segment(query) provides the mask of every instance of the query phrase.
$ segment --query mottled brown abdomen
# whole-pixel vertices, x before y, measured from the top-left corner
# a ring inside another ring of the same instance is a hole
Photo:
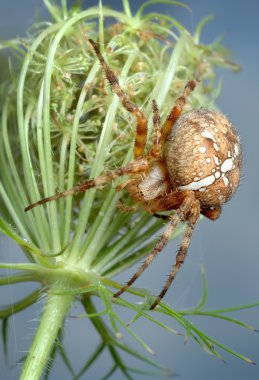
[[[166,162],[171,182],[173,189],[188,190],[193,190],[197,199],[198,199],[203,207],[213,207],[221,205],[229,200],[235,191],[239,183],[242,157],[239,137],[236,131],[228,119],[220,113],[201,108],[187,112],[179,118],[167,139],[164,152],[164,158]]]

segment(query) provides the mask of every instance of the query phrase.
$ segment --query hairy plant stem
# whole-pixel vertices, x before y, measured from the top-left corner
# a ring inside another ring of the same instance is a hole
[[[63,324],[64,320],[73,301],[74,296],[68,295],[56,295],[49,293],[42,316],[35,336],[21,373],[20,380],[35,380],[40,379],[45,368],[46,368],[50,353],[54,343]]]

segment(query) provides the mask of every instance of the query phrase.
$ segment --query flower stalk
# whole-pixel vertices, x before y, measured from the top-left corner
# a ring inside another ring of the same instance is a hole
[[[40,206],[25,214],[24,209],[30,203],[73,187],[77,183],[123,165],[132,159],[132,143],[135,131],[135,121],[125,110],[109,87],[85,36],[91,38],[98,43],[103,54],[119,78],[121,86],[149,117],[149,135],[152,122],[152,99],[156,99],[164,118],[188,79],[194,78],[202,70],[202,82],[189,99],[186,109],[205,106],[215,108],[214,102],[221,88],[215,78],[215,66],[236,69],[218,42],[205,46],[199,41],[205,21],[198,26],[193,36],[173,17],[157,13],[144,13],[149,5],[162,2],[187,8],[178,1],[147,1],[133,16],[128,0],[123,0],[124,12],[119,12],[101,6],[83,10],[76,8],[68,9],[65,0],[58,7],[48,0],[44,0],[53,22],[34,24],[25,40],[5,42],[1,48],[10,48],[18,59],[18,69],[11,71],[8,83],[2,83],[0,94],[3,106],[1,112],[0,160],[1,164],[0,201],[1,206],[0,231],[22,247],[26,260],[19,263],[0,263],[1,270],[12,270],[13,274],[8,274],[0,279],[0,285],[30,281],[40,284],[37,291],[14,304],[0,310],[0,316],[3,320],[3,342],[7,344],[7,322],[12,312],[22,311],[44,294],[42,316],[22,371],[21,379],[39,379],[48,366],[49,359],[58,349],[66,357],[59,338],[66,317],[75,300],[80,300],[86,312],[81,318],[90,318],[102,342],[78,373],[64,360],[73,377],[79,380],[105,349],[109,351],[113,365],[106,378],[119,369],[126,378],[132,378],[132,373],[140,370],[129,368],[119,355],[121,351],[165,373],[165,369],[117,340],[121,329],[132,335],[148,352],[153,352],[113,308],[114,304],[134,311],[136,315],[132,322],[141,317],[171,332],[176,332],[159,320],[160,313],[166,314],[178,321],[188,336],[192,337],[206,350],[219,357],[217,346],[247,361],[251,361],[207,336],[186,318],[192,315],[205,315],[236,323],[235,319],[223,316],[226,311],[206,311],[206,281],[201,303],[196,308],[183,312],[177,312],[162,302],[155,315],[147,311],[155,298],[146,290],[134,288],[127,290],[142,302],[130,302],[122,298],[113,300],[112,295],[121,286],[110,278],[145,257],[154,245],[153,241],[163,227],[163,222],[140,210],[133,214],[121,212],[117,206],[120,201],[130,206],[132,202],[126,192],[116,192],[117,181],[101,189],[95,189]],[[95,297],[102,299],[103,309],[100,313],[94,304]],[[109,316],[110,327],[101,319],[104,314]],[[177,237],[183,231],[181,226],[171,238]],[[242,327],[251,327],[239,322]]]
[[[49,294],[45,303],[44,310],[30,349],[27,356],[20,378],[22,380],[28,379],[35,380],[39,379],[44,371],[54,344],[58,344],[57,340],[59,333],[62,328],[64,320],[70,308],[74,298],[73,296],[62,296]]]

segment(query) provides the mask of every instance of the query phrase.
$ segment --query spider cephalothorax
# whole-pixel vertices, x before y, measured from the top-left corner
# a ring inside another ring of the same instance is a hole
[[[134,149],[134,160],[126,165],[76,186],[66,191],[41,200],[26,207],[27,211],[38,205],[65,197],[95,187],[100,187],[120,176],[128,175],[127,179],[118,186],[117,190],[120,191],[126,188],[135,202],[143,206],[146,211],[152,214],[156,214],[163,211],[172,210],[172,214],[168,218],[168,223],[161,237],[137,272],[133,276],[113,297],[118,297],[135,281],[162,250],[167,243],[172,233],[181,222],[187,222],[183,238],[174,265],[166,283],[155,302],[151,306],[151,310],[156,307],[165,294],[185,259],[194,227],[201,213],[213,221],[219,217],[221,210],[221,206],[231,198],[239,184],[241,163],[241,147],[238,135],[228,119],[220,113],[211,111],[203,108],[190,111],[182,114],[187,98],[197,85],[197,81],[191,80],[187,83],[182,94],[177,101],[161,127],[159,112],[155,99],[153,102],[153,143],[151,149],[145,154],[147,139],[147,118],[139,108],[130,100],[120,87],[118,80],[113,72],[104,59],[95,43],[89,40],[102,66],[114,92],[118,95],[124,107],[136,117],[136,133]]]

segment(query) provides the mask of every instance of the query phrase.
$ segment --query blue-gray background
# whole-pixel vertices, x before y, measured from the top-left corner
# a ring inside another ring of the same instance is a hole
[[[229,116],[238,129],[242,138],[244,153],[244,162],[242,183],[234,199],[224,207],[222,217],[215,223],[205,220],[199,224],[192,242],[187,261],[184,267],[167,296],[167,302],[178,308],[187,308],[197,303],[201,290],[200,264],[205,266],[208,279],[209,300],[207,305],[212,308],[220,308],[259,301],[258,203],[259,173],[258,147],[259,143],[259,82],[258,78],[259,64],[259,2],[252,0],[243,1],[239,0],[190,0],[186,3],[193,9],[190,13],[179,8],[161,4],[157,8],[179,19],[191,32],[201,19],[209,14],[215,14],[214,21],[207,25],[203,34],[203,42],[209,42],[220,34],[224,33],[226,46],[232,50],[235,61],[241,64],[242,70],[238,75],[225,71],[223,90],[217,102],[222,111]],[[233,378],[251,380],[259,378],[259,335],[222,321],[196,317],[195,322],[203,329],[222,342],[256,361],[258,366],[250,365],[230,355],[223,353],[226,364],[209,356],[192,339],[185,345],[183,337],[173,335],[140,320],[135,326],[135,331],[156,351],[156,359],[176,372],[184,380],[198,379],[223,380]],[[0,379],[18,379],[20,368],[10,369],[10,365],[19,360],[28,348],[40,315],[41,306],[39,303],[29,310],[14,317],[9,326],[9,350],[10,356],[9,369],[3,363],[3,352],[0,351],[1,370]],[[30,26],[38,10],[47,18],[42,0],[0,0],[0,39],[6,39],[24,35],[26,28]],[[68,318],[65,335],[65,341],[68,353],[77,368],[80,368],[88,354],[96,345],[96,337],[94,331],[86,325],[86,321]],[[178,243],[174,242],[139,281],[137,285],[147,287],[155,292],[159,291],[173,262]],[[1,289],[1,304],[17,300],[21,294],[26,294],[28,287],[21,285]],[[22,257],[13,243],[1,238],[1,261],[18,260]],[[259,308],[235,313],[235,316],[254,326],[259,328]],[[98,380],[111,363],[107,353],[87,378]],[[70,379],[69,374],[59,359],[55,365],[51,379]],[[108,0],[103,2],[117,8],[121,8],[121,1]],[[143,1],[131,1],[134,11]],[[120,281],[125,281],[133,270],[120,276]],[[112,379],[123,379],[121,372],[113,375]],[[85,1],[86,6],[97,4],[97,0]],[[141,350],[128,336],[126,339],[137,349]],[[81,313],[79,307],[72,314]],[[128,315],[123,315],[126,321]],[[136,379],[143,378],[137,375]]]

